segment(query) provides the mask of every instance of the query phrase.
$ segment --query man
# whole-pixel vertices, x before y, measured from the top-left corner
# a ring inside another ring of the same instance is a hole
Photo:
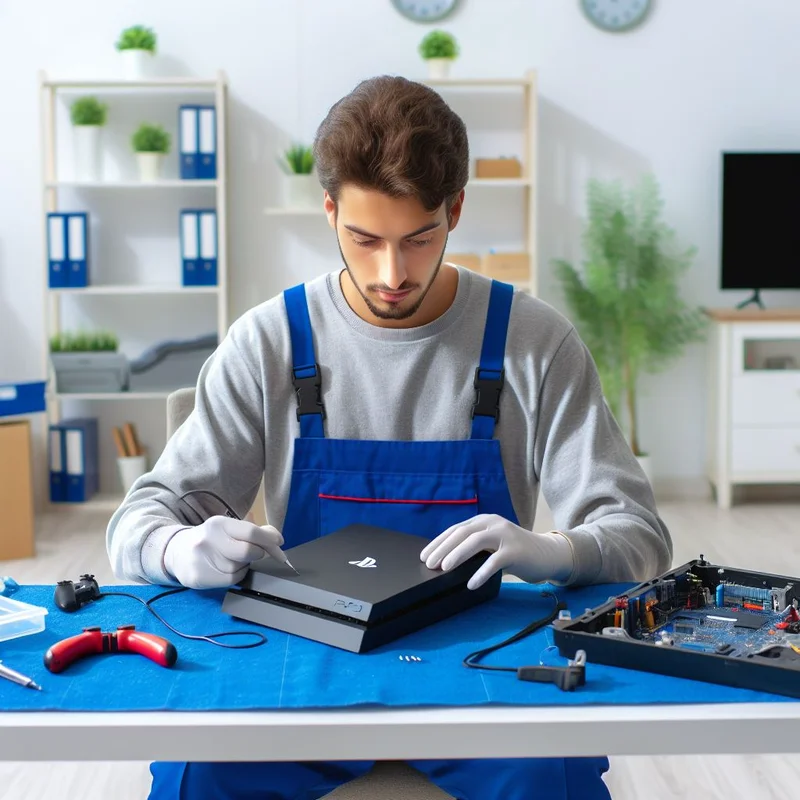
[[[604,401],[593,360],[570,323],[543,302],[443,261],[448,237],[461,217],[470,162],[464,123],[433,90],[398,77],[367,80],[333,106],[318,131],[313,147],[327,215],[346,267],[288,291],[243,314],[198,376],[195,410],[168,443],[155,468],[139,480],[109,523],[107,542],[110,559],[119,578],[201,588],[229,586],[241,580],[253,561],[355,521],[414,530],[431,540],[419,555],[430,568],[451,569],[481,549],[494,552],[469,582],[473,589],[501,568],[530,582],[552,581],[563,585],[649,579],[668,567],[673,553],[669,533],[657,514],[652,491]],[[368,762],[283,764],[153,764],[152,798],[317,798],[371,768]],[[446,791],[463,800],[609,797],[601,776],[609,764],[603,759],[508,759],[412,762]],[[211,496],[198,495],[208,518],[199,525],[179,497],[189,490],[210,490],[244,517],[263,480],[270,527],[229,518]],[[540,484],[559,530],[535,535],[532,530]]]

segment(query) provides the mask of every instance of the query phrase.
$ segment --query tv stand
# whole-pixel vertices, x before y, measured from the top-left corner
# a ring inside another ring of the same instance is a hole
[[[741,309],[746,307],[752,304],[756,304],[759,308],[764,309],[765,307],[761,299],[760,289],[755,289],[752,296],[744,301],[743,301],[736,306],[737,309]]]

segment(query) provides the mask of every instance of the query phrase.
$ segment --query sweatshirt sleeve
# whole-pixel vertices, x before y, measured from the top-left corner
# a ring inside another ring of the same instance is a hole
[[[191,495],[181,501],[180,496],[191,490],[206,490],[214,493],[232,508],[241,519],[255,500],[264,472],[264,392],[257,372],[244,355],[255,343],[238,344],[236,339],[243,335],[241,323],[235,324],[201,369],[196,386],[195,406],[191,414],[172,436],[151,471],[138,479],[110,520],[106,532],[107,550],[114,573],[120,579],[141,583],[174,584],[174,580],[166,571],[163,558],[168,541],[180,530],[200,523],[209,516],[225,513],[225,506],[208,494]]]
[[[568,539],[574,554],[574,570],[564,584],[584,584],[649,580],[672,566],[673,548],[669,531],[657,512],[653,491],[604,399],[595,363],[573,327],[558,347],[541,384],[536,423],[534,464],[544,497],[554,516],[555,528]]]

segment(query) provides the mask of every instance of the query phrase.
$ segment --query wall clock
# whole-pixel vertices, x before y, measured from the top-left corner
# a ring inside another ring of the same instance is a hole
[[[391,0],[394,7],[405,17],[416,22],[431,22],[443,19],[453,12],[458,4],[459,0]]]
[[[580,0],[580,4],[584,13],[591,22],[601,29],[610,32],[621,32],[630,30],[641,24],[652,10],[653,0]]]

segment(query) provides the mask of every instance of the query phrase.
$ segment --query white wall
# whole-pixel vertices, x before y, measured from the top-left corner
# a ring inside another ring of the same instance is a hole
[[[336,263],[338,254],[323,221],[267,219],[261,209],[276,200],[274,152],[291,137],[309,140],[329,105],[364,77],[383,72],[420,76],[424,72],[415,49],[426,28],[404,20],[386,0],[263,0],[191,1],[13,0],[0,5],[0,28],[5,32],[0,57],[4,107],[0,143],[0,379],[40,378],[42,265],[39,137],[36,74],[41,67],[56,75],[98,75],[115,69],[114,41],[121,28],[138,22],[153,26],[172,69],[204,76],[224,68],[231,83],[231,281],[233,314]],[[683,242],[699,247],[696,267],[686,282],[686,292],[697,304],[730,306],[744,295],[718,292],[719,164],[723,148],[800,148],[800,111],[795,88],[800,62],[795,32],[800,28],[800,5],[791,0],[657,0],[655,12],[642,29],[622,36],[599,33],[582,17],[577,0],[462,0],[460,11],[445,24],[459,38],[463,53],[456,69],[462,75],[520,75],[531,66],[540,73],[540,258],[543,298],[561,305],[547,265],[556,256],[576,257],[585,179],[591,174],[629,176],[651,166],[662,183],[668,221],[676,227]],[[641,417],[643,443],[652,450],[658,478],[690,480],[703,474],[705,410],[705,347],[697,346],[666,375],[647,380]],[[470,220],[493,227],[487,197],[474,199]],[[765,294],[768,305],[796,304],[797,295]],[[501,140],[514,111],[499,106]],[[159,426],[161,408],[150,410],[151,425]]]

